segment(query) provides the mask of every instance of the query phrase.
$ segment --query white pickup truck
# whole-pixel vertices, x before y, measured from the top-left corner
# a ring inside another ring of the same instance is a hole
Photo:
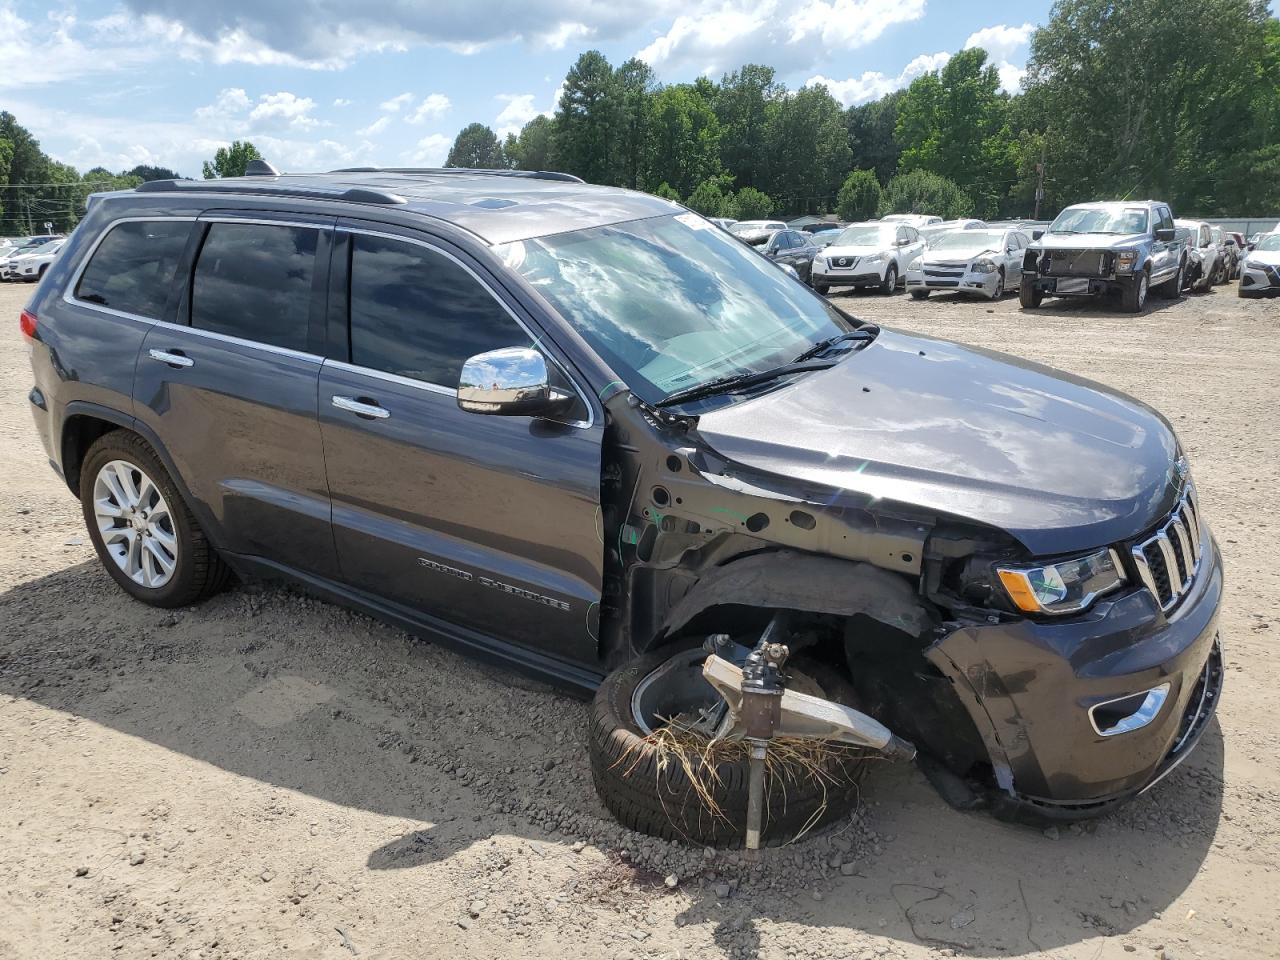
[[[1027,250],[1023,262],[1019,299],[1024,308],[1038,307],[1045,296],[1118,295],[1124,310],[1135,313],[1142,309],[1151,290],[1171,299],[1181,295],[1188,256],[1186,241],[1178,239],[1171,210],[1166,202],[1146,201],[1095,202],[1068,206]]]

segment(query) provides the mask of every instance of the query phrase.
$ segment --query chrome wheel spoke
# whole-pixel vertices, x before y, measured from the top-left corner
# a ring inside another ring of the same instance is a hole
[[[151,589],[162,587],[171,580],[178,566],[179,546],[171,512],[159,486],[141,467],[123,460],[112,460],[100,469],[94,481],[93,498],[94,518],[106,552],[121,571],[135,583]]]
[[[151,526],[152,538],[170,554],[176,556],[177,548],[177,539],[173,532],[158,526],[153,522]]]
[[[141,540],[145,558],[151,562],[153,568],[151,572],[155,578],[167,578],[173,571],[176,559],[152,538],[145,538]]]

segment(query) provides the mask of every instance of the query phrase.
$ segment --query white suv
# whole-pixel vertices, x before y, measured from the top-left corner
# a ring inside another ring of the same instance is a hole
[[[56,259],[66,240],[60,238],[43,244],[25,253],[10,257],[0,263],[0,280],[22,280],[34,282],[41,278],[50,265]]]
[[[825,294],[832,285],[848,285],[856,287],[878,286],[883,293],[890,293],[897,287],[906,265],[916,259],[925,249],[925,243],[915,227],[902,223],[880,221],[851,224],[812,262],[811,283],[816,291]]]

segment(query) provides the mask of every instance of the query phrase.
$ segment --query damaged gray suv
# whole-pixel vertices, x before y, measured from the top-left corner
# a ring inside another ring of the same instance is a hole
[[[1177,436],[1160,414],[1121,393],[1029,362],[859,322],[706,220],[664,200],[544,172],[361,169],[284,177],[262,164],[250,177],[216,181],[158,181],[97,198],[21,317],[35,375],[29,403],[51,464],[78,499],[103,567],[133,598],[167,608],[206,598],[232,577],[279,579],[595,698],[588,740],[597,788],[608,807],[629,827],[698,843],[755,844],[797,833],[845,811],[869,755],[917,760],[950,801],[1011,816],[1070,818],[1092,815],[1151,786],[1191,752],[1217,706],[1223,671],[1215,622],[1223,591],[1222,567]]]

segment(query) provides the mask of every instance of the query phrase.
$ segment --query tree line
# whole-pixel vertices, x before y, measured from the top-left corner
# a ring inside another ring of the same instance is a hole
[[[878,100],[844,109],[822,84],[788,91],[768,65],[748,64],[715,80],[661,85],[647,64],[633,58],[614,68],[598,50],[583,53],[568,72],[557,109],[500,140],[486,124],[471,123],[459,132],[445,161],[448,166],[567,171],[592,182],[644,190],[676,199],[707,215],[742,219],[835,211],[843,220],[923,210],[948,218],[1030,216],[1038,206],[1046,217],[1074,201],[1149,196],[1169,200],[1180,213],[1206,215],[1280,212],[1280,22],[1269,14],[1265,0],[1058,0],[1047,23],[1034,32],[1021,93],[1002,92],[999,74],[983,49],[961,50],[941,68]]]

